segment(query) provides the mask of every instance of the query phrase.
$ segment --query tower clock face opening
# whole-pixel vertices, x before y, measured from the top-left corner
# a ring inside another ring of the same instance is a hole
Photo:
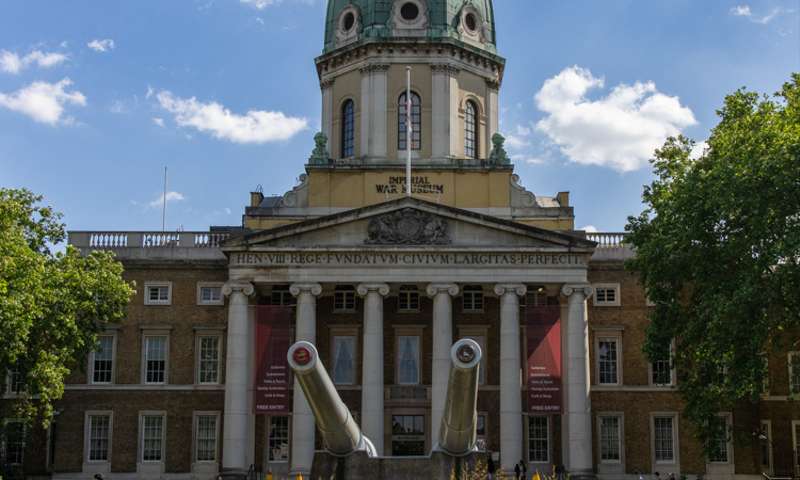
[[[401,8],[401,15],[404,20],[409,21],[413,21],[418,17],[419,13],[419,8],[416,4],[411,2],[406,2]]]
[[[353,27],[355,23],[355,17],[353,13],[352,12],[348,12],[345,16],[343,20],[343,26],[345,31],[350,31]]]
[[[477,21],[475,15],[471,13],[468,13],[465,17],[465,24],[468,30],[473,31],[477,30]]]

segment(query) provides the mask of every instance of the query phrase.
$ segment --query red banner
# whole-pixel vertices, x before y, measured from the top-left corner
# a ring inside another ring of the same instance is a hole
[[[528,409],[529,413],[542,414],[560,414],[562,410],[562,370],[560,306],[544,306],[542,307],[527,307],[526,312],[527,352],[527,371]]]
[[[291,320],[294,312],[291,308],[279,306],[256,306],[256,333],[255,337],[256,373],[254,393],[255,397],[254,408],[256,414],[271,415],[288,415],[290,411],[289,390],[289,368],[286,356],[291,343]]]

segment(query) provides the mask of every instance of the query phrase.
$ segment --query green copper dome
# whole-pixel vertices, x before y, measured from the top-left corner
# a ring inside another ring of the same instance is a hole
[[[326,21],[324,53],[328,53],[342,47],[370,41],[393,40],[403,39],[410,40],[424,39],[432,41],[450,39],[474,46],[496,54],[496,39],[492,0],[329,0]]]

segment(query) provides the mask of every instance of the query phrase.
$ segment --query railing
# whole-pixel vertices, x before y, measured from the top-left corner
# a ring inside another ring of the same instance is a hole
[[[626,246],[625,241],[626,233],[617,232],[613,233],[608,233],[593,232],[585,234],[588,240],[598,243],[598,248],[618,248]]]
[[[134,248],[164,248],[173,247],[196,248],[218,248],[230,235],[226,233],[194,232],[69,232],[69,244],[82,248],[105,249]]]

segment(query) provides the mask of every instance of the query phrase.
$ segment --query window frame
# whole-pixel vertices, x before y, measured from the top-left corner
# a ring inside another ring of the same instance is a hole
[[[214,464],[220,462],[220,437],[221,411],[193,411],[193,447],[192,455],[193,463],[200,464]],[[215,418],[214,458],[211,460],[200,460],[198,455],[199,451],[199,443],[200,439],[199,434],[199,422],[201,417],[211,417]]]
[[[84,453],[83,458],[85,463],[95,465],[110,464],[112,458],[113,442],[114,412],[111,410],[87,410],[84,414]],[[91,458],[92,450],[92,429],[91,421],[92,417],[108,417],[108,436],[107,441],[108,445],[106,459],[104,460],[94,460]]]
[[[396,441],[400,442],[404,441],[411,442],[422,442],[422,456],[426,453],[428,448],[428,444],[427,440],[428,434],[427,430],[428,426],[428,418],[424,412],[410,411],[401,411],[399,412],[391,412],[389,429],[390,433],[390,451],[394,453],[394,445]],[[395,434],[393,427],[395,417],[400,417],[404,418],[409,417],[422,419],[422,431],[409,434]],[[401,458],[414,458],[414,456],[397,456]],[[407,437],[405,438],[398,438],[400,437]]]
[[[336,285],[334,290],[333,305],[332,313],[339,314],[349,314],[356,313],[358,308],[357,302],[356,289],[351,285]],[[339,295],[343,295],[342,307],[337,307],[337,295]],[[352,308],[347,307],[349,302],[347,297],[352,297]]]
[[[167,427],[167,415],[166,411],[156,411],[146,410],[139,412],[138,454],[137,459],[139,463],[150,465],[166,463],[166,449]],[[145,417],[161,417],[161,423],[160,459],[156,460],[144,460],[145,448]]]
[[[170,336],[169,332],[155,331],[144,331],[142,334],[142,338],[141,369],[141,381],[143,385],[169,385],[170,354]],[[164,378],[162,382],[151,382],[147,380],[148,367],[147,364],[147,339],[154,337],[165,337],[165,350]]]
[[[800,366],[800,351],[791,351],[787,353],[788,373],[789,375],[788,380],[789,396],[800,395],[800,372],[794,372],[794,358],[797,357],[797,366]],[[797,375],[797,383],[793,382],[795,375]]]
[[[621,306],[621,283],[598,283],[592,285],[594,292],[592,296],[593,300],[593,306],[598,307],[617,307]],[[615,297],[613,301],[604,300],[599,300],[598,290],[602,290],[603,289],[615,290]]]
[[[536,464],[549,465],[553,457],[552,448],[553,448],[552,429],[552,420],[550,415],[527,415],[525,436],[527,441],[526,444],[525,457],[529,464]],[[547,459],[544,461],[531,459],[531,441],[532,441],[530,433],[531,429],[531,422],[533,418],[541,419],[545,419],[546,423],[546,433],[547,449],[546,447]]]
[[[197,282],[197,305],[202,306],[224,306],[224,295],[222,292],[222,287],[224,286],[224,282]],[[202,292],[203,288],[220,288],[220,295],[218,300],[203,300],[202,296]]]
[[[467,159],[479,159],[479,140],[480,136],[479,109],[476,101],[472,99],[467,99],[464,105],[464,154]],[[470,131],[470,124],[473,129]],[[472,138],[470,143],[470,133]],[[471,148],[472,154],[469,153]]]
[[[172,294],[173,286],[171,281],[146,281],[144,288],[144,304],[147,306],[168,306],[172,305]],[[150,300],[150,288],[160,288],[165,286],[167,289],[167,300]]]
[[[673,339],[670,344],[669,354],[670,382],[666,384],[656,383],[654,378],[655,370],[655,362],[648,362],[648,374],[649,384],[651,387],[664,388],[674,388],[677,384],[677,376],[674,364],[675,353],[676,345]]]
[[[762,472],[770,475],[774,475],[774,456],[772,440],[773,437],[772,432],[772,424],[771,420],[760,420],[761,431],[766,437],[766,443],[768,451],[768,467],[766,472]],[[763,470],[763,459],[761,450],[759,447],[759,467]],[[762,440],[758,439],[760,443]]]
[[[484,452],[488,452],[488,447],[489,415],[485,412],[479,411],[477,412],[476,429],[476,448],[478,448],[478,451]],[[480,424],[481,418],[483,418],[484,428],[484,434],[482,435],[478,433],[478,425]]]
[[[398,298],[397,309],[398,313],[419,313],[421,309],[421,300],[420,289],[415,285],[401,285],[398,291]],[[413,303],[411,299],[412,295],[416,295],[416,308],[410,308]],[[404,294],[406,297],[406,307],[403,306],[404,301],[403,300]]]
[[[604,387],[618,387],[624,385],[623,376],[623,338],[621,332],[613,331],[597,331],[595,334],[595,365],[596,385]],[[616,382],[602,382],[601,369],[600,342],[613,341],[616,345]]]
[[[423,112],[421,95],[412,88],[411,93],[412,112],[411,113],[412,131],[411,146],[410,150],[418,152],[422,150],[423,137],[422,132],[422,116]],[[406,152],[409,148],[407,127],[403,128],[405,124],[407,116],[405,112],[408,102],[403,100],[408,92],[404,89],[397,99],[397,148],[398,152]],[[419,137],[417,146],[414,145],[414,134],[418,134]],[[418,104],[415,109],[414,101],[416,97]],[[416,109],[418,109],[418,113],[414,114]],[[401,143],[405,141],[405,146]],[[417,118],[415,123],[415,114]]]
[[[421,333],[411,332],[405,331],[407,332],[397,332],[395,336],[395,353],[394,357],[395,363],[395,384],[401,386],[418,386],[422,385],[422,367],[421,363],[422,359],[422,337]],[[400,367],[401,362],[400,357],[401,353],[400,348],[400,343],[402,338],[416,338],[416,382],[401,382]]]
[[[596,416],[597,428],[597,450],[598,466],[620,466],[624,464],[625,460],[624,414],[623,412],[598,412]],[[617,446],[619,457],[617,460],[604,460],[602,457],[603,448],[602,441],[602,427],[604,418],[615,418],[618,422],[617,429],[618,439]]]
[[[717,413],[716,417],[724,419],[726,440],[726,461],[719,461],[713,460],[708,456],[706,456],[706,461],[707,465],[720,466],[734,465],[733,439],[731,434],[733,425],[732,413],[728,412]]]
[[[296,299],[291,293],[290,289],[290,285],[286,284],[273,284],[270,289],[270,305],[277,306],[296,306]],[[279,295],[280,299],[279,303],[275,303],[276,295]]]
[[[20,363],[18,362],[12,368],[6,371],[3,397],[11,399],[19,397],[27,392],[27,386],[24,381],[20,382],[15,382],[14,377],[17,375],[23,375],[21,367],[19,368]],[[15,385],[19,384],[19,389],[15,390]]]
[[[800,420],[792,420],[791,424],[793,443],[793,447],[794,453],[796,457],[794,460],[796,470],[795,475],[800,474]]]
[[[219,333],[209,333],[205,331],[202,332],[198,332],[195,337],[195,383],[198,385],[221,385],[222,383],[222,335]],[[214,338],[217,342],[217,357],[216,361],[217,365],[216,370],[217,378],[215,382],[202,381],[202,340],[206,338]]]
[[[355,156],[355,101],[351,98],[346,98],[342,103],[340,109],[340,126],[341,130],[340,141],[340,153],[342,159],[351,158]],[[347,107],[350,106],[349,117],[348,116]]]
[[[358,329],[338,329],[332,328],[330,332],[330,360],[329,364],[331,369],[330,374],[331,380],[335,386],[354,386],[358,385],[359,342]],[[335,378],[336,364],[336,338],[353,338],[353,357],[352,380],[349,382],[340,382]]]
[[[117,343],[117,332],[106,332],[97,335],[98,341],[102,337],[112,337],[111,358],[111,364],[110,381],[104,382],[96,381],[94,377],[96,372],[95,367],[95,355],[98,351],[93,351],[89,353],[87,373],[87,383],[93,385],[113,385],[115,382]]]
[[[462,313],[473,313],[477,314],[484,313],[485,309],[486,297],[483,287],[480,285],[465,285],[462,289],[461,295],[462,301]],[[476,303],[474,298],[480,298],[480,309],[474,308]],[[469,309],[467,301],[468,295],[471,300],[471,304]]]
[[[672,465],[676,466],[680,464],[679,431],[679,415],[675,412],[652,412],[650,416],[651,457],[653,466]],[[656,433],[655,422],[656,418],[670,418],[672,427],[672,461],[656,460]]]
[[[25,463],[25,455],[27,446],[27,439],[28,431],[27,426],[24,420],[20,418],[5,418],[2,422],[2,431],[0,431],[0,448],[4,453],[4,459],[8,459],[8,424],[19,424],[22,428],[22,438],[20,442],[21,444],[20,462],[8,462],[7,465],[14,467],[23,467]]]

